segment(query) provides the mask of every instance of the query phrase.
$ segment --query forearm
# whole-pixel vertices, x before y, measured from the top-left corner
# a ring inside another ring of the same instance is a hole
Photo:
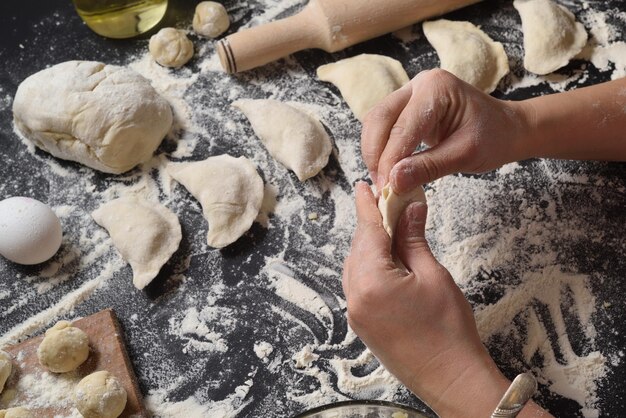
[[[533,157],[567,159],[590,160],[626,161],[626,78],[563,93],[543,96],[518,102],[520,113],[524,115],[527,128],[521,134],[520,160]]]

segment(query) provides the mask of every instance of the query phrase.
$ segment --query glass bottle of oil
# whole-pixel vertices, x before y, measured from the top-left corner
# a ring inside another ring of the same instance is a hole
[[[94,31],[100,35],[111,38],[129,38],[146,32],[154,27],[163,17],[166,11],[168,0],[73,0],[76,10],[85,23]]]

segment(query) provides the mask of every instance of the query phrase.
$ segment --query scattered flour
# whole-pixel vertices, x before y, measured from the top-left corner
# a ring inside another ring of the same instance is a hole
[[[262,259],[259,277],[243,277],[267,292],[246,297],[272,302],[265,313],[281,329],[275,336],[255,334],[256,324],[241,323],[242,298],[223,306],[226,295],[247,289],[239,283],[224,285],[242,271],[221,271],[221,254],[206,247],[204,231],[190,231],[186,257],[174,264],[172,277],[180,287],[149,304],[152,311],[171,300],[176,313],[158,319],[167,324],[167,336],[151,334],[142,323],[149,314],[142,312],[130,315],[127,332],[146,341],[146,353],[135,360],[143,383],[149,382],[146,405],[158,417],[205,416],[233,417],[248,414],[247,408],[260,400],[255,389],[265,386],[267,377],[287,380],[288,393],[270,399],[265,411],[304,409],[345,399],[410,399],[399,382],[365,349],[345,322],[345,303],[341,291],[341,262],[348,250],[355,219],[352,184],[368,175],[361,160],[354,119],[334,90],[317,82],[294,57],[247,75],[225,76],[211,43],[200,46],[198,71],[187,68],[175,72],[156,65],[147,54],[133,58],[128,65],[150,80],[155,88],[171,103],[176,119],[162,153],[125,175],[103,181],[87,169],[66,166],[35,151],[29,143],[26,151],[47,169],[54,207],[66,230],[62,252],[39,271],[18,276],[30,288],[25,294],[21,283],[0,291],[0,302],[12,297],[11,306],[0,312],[2,320],[25,308],[37,297],[50,297],[51,306],[32,314],[30,319],[3,330],[0,347],[40,331],[58,318],[69,313],[110,283],[127,267],[102,230],[92,225],[89,214],[95,203],[131,193],[162,202],[182,216],[201,218],[201,208],[162,170],[169,159],[198,159],[227,148],[252,159],[264,176],[267,198],[258,221],[271,233],[278,230],[273,255]],[[566,256],[563,242],[603,242],[577,217],[568,217],[567,193],[559,189],[562,184],[590,189],[604,180],[589,175],[573,173],[549,163],[535,165],[531,176],[525,164],[513,163],[498,169],[491,178],[449,176],[434,183],[428,191],[430,214],[427,232],[437,258],[448,268],[475,307],[477,324],[483,341],[495,350],[507,339],[520,350],[518,358],[495,357],[516,372],[530,369],[551,392],[577,401],[586,417],[599,416],[598,387],[610,368],[622,363],[624,352],[613,353],[597,347],[596,302],[591,275],[577,273],[575,263]],[[271,159],[246,125],[228,108],[231,101],[245,96],[294,100],[320,117],[333,136],[335,148],[330,166],[320,176],[302,184]],[[608,16],[625,21],[625,14],[593,10],[593,5],[585,4],[579,15],[592,37],[580,57],[615,78],[626,76],[626,45]],[[228,362],[238,362],[232,341],[245,329],[253,337],[249,370],[230,381],[216,379],[198,387],[193,396],[180,396],[189,382],[217,358],[225,376],[231,376]],[[516,72],[503,82],[505,95],[541,84],[560,92],[588,82],[588,66],[566,73],[542,77]],[[251,27],[296,11],[304,2],[298,0],[271,1],[260,11],[254,2],[250,20],[246,3],[228,10],[233,20]],[[64,402],[56,391],[69,393],[70,381],[50,382],[51,375],[38,379],[27,376],[20,381],[46,402]],[[522,60],[520,31],[500,34],[513,63]],[[169,349],[192,359],[193,366],[184,369],[153,341],[165,341]],[[409,47],[423,40],[414,26],[394,34]],[[567,332],[573,315],[587,344],[582,352]],[[202,263],[210,273],[200,279],[185,274],[194,263]],[[291,259],[293,242],[309,253],[310,259]],[[218,399],[210,391],[227,383],[231,393]],[[498,302],[486,304],[481,295],[498,290]],[[490,17],[495,22],[510,19],[511,8]],[[202,280],[206,291],[186,294],[187,289]],[[207,104],[203,88],[224,102]],[[0,93],[0,110],[10,107],[11,98]],[[541,195],[526,185],[540,180],[544,189]],[[44,396],[41,388],[51,383],[58,389]],[[241,264],[258,262],[251,254]],[[512,177],[521,177],[521,183],[506,183]]]

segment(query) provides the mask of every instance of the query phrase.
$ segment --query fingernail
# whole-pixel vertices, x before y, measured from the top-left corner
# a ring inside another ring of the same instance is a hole
[[[406,220],[407,224],[406,225],[408,232],[408,236],[421,236],[426,221],[423,215],[418,216],[418,211],[422,211],[427,205],[422,202],[412,202],[407,209],[407,213],[408,217]]]

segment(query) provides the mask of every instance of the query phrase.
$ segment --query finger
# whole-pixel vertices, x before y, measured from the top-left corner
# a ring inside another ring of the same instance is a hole
[[[374,181],[376,181],[379,160],[388,139],[392,127],[396,121],[398,116],[409,101],[412,93],[410,86],[406,85],[388,96],[380,103],[373,108],[366,116],[363,122],[361,137],[361,152],[365,163]]]
[[[414,272],[423,271],[439,265],[432,253],[425,238],[425,226],[427,215],[427,205],[422,202],[414,202],[407,207],[400,218],[395,237],[395,249],[398,257],[407,268]]]
[[[450,99],[446,96],[447,91],[445,87],[449,77],[438,73],[428,72],[414,82],[412,95],[409,102],[398,117],[389,134],[389,138],[381,155],[378,168],[377,188],[382,188],[388,181],[390,172],[396,163],[414,153],[417,147],[424,139],[437,136],[448,129],[439,125],[445,121],[449,107]]]
[[[358,265],[369,264],[369,260],[377,260],[376,262],[390,258],[391,241],[387,233],[382,224],[382,217],[378,208],[376,200],[369,185],[362,182],[357,184],[356,191],[357,227],[351,250],[351,256],[355,257],[354,262]]]
[[[396,163],[391,170],[389,179],[392,189],[400,194],[408,192],[419,186],[433,181],[446,175],[455,173],[468,171],[468,162],[471,158],[470,152],[467,148],[466,142],[452,135],[448,140],[441,142],[434,147],[412,155],[407,157]]]
[[[351,259],[349,255],[344,261],[342,279],[342,285],[345,298],[346,298],[347,301],[349,297],[350,287],[350,279],[351,269],[350,265],[351,263]]]

